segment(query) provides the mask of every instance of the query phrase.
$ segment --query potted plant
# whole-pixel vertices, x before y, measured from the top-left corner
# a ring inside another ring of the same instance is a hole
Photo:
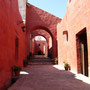
[[[32,52],[29,52],[29,56],[31,57],[32,56]]]
[[[30,60],[30,55],[28,55],[27,58],[27,60]]]
[[[56,58],[54,60],[56,65],[57,63],[58,65],[58,59]]]
[[[24,58],[23,65],[25,67],[26,67],[28,63],[29,62],[25,59]]]
[[[13,70],[15,74],[15,76],[19,76],[20,74],[21,66],[15,66],[17,65],[13,66]]]
[[[48,57],[52,59],[52,54],[50,53],[48,53]]]
[[[64,62],[64,66],[65,70],[70,70],[70,66],[68,62]]]

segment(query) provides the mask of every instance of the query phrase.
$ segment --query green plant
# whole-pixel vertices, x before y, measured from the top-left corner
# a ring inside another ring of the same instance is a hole
[[[29,56],[32,56],[32,52],[29,52]]]
[[[29,56],[28,54],[27,59],[30,59],[30,55]]]
[[[69,63],[68,62],[64,62],[64,66],[69,66]]]
[[[58,59],[56,58],[58,57],[54,58],[55,64],[58,64]]]
[[[15,66],[17,65],[13,66],[13,70],[14,72],[19,71],[21,70],[21,66]]]
[[[27,65],[28,63],[29,62],[25,59],[24,58],[23,65]]]
[[[54,58],[54,61],[57,62],[59,60],[56,58]]]
[[[65,70],[70,70],[71,68],[68,62],[66,61],[62,62],[64,63],[64,66]]]
[[[52,59],[52,54],[50,53],[48,53],[48,57]]]

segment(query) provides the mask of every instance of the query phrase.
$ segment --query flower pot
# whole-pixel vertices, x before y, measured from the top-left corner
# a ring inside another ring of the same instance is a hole
[[[58,64],[58,61],[55,61],[55,64]]]
[[[64,67],[66,71],[70,68],[67,66]]]
[[[25,67],[28,65],[26,64],[22,65]]]
[[[26,59],[24,59],[23,64],[23,65],[25,68],[28,64],[28,60]]]
[[[15,71],[15,76],[20,76],[20,71]]]

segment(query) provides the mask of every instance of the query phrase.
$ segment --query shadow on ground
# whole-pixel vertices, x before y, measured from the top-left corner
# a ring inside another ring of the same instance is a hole
[[[77,80],[80,79],[76,77],[78,77],[77,75],[72,73],[68,71],[66,71],[62,69],[61,70],[57,68],[53,65],[27,65],[29,66],[25,68],[24,67],[23,72],[21,72],[20,78],[16,81],[17,82],[13,84],[8,90],[90,90],[90,84],[88,83],[83,82],[82,80]],[[89,82],[89,79],[85,79],[88,80]],[[82,76],[81,74],[80,77]]]

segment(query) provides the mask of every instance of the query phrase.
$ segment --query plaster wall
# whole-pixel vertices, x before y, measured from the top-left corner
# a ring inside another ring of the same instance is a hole
[[[13,65],[19,65],[23,67],[23,60],[26,56],[25,45],[25,37],[26,33],[24,32],[22,32],[22,28],[20,28],[24,25],[23,23],[18,25],[17,26],[17,22],[22,20],[21,15],[19,11],[18,4],[18,0],[0,0],[0,90],[4,90],[4,89],[6,90],[6,87],[11,83],[11,79],[13,75],[12,68]],[[19,42],[18,45],[18,60],[15,60],[15,41],[17,37]],[[22,3],[22,0],[21,1]]]
[[[56,57],[57,55],[57,46],[56,48],[57,44],[56,46],[57,42],[56,43],[57,35],[57,29],[56,31],[57,27],[57,24],[61,22],[61,19],[57,17],[56,17],[53,15],[49,13],[38,8],[34,6],[29,4],[29,6],[27,6],[27,16],[26,20],[27,30],[27,38],[28,42],[26,43],[28,43],[27,48],[27,50],[30,50],[29,37],[30,33],[35,30],[38,29],[43,29],[47,31],[51,36],[53,38],[52,42],[53,40],[53,57]],[[29,51],[26,52],[29,53]]]
[[[72,1],[67,3],[67,11],[63,19],[60,24],[57,25],[57,32],[58,48],[58,52],[59,66],[60,64],[63,68],[64,63],[63,65],[63,61],[68,61],[70,63],[71,69],[72,71],[77,72],[78,72],[77,64],[78,62],[77,57],[78,59],[77,54],[76,39],[76,34],[85,28],[86,28],[87,36],[87,42],[88,46],[87,44],[88,50],[88,64],[89,78],[90,76],[90,1],[88,0],[72,0]],[[67,35],[63,34],[66,30],[68,33],[68,41],[67,39]]]

